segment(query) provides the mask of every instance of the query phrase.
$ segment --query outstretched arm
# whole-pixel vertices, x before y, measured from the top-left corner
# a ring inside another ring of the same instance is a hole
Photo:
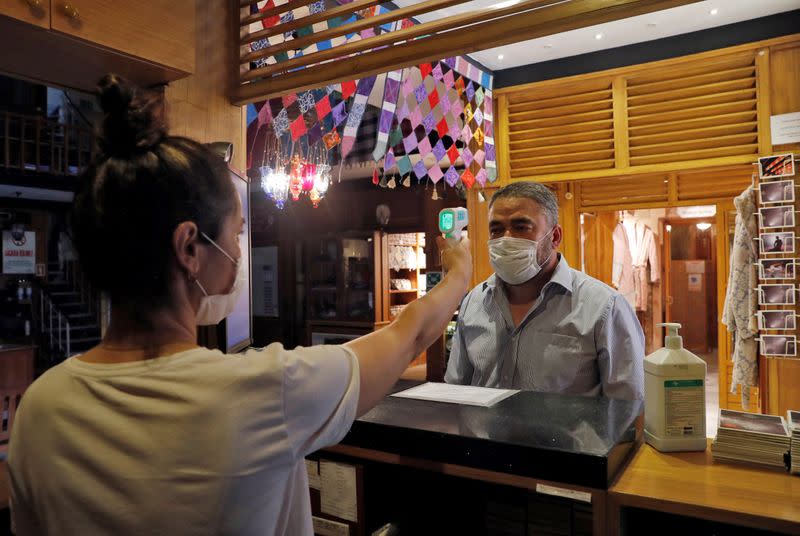
[[[362,415],[383,399],[414,357],[418,355],[440,337],[468,289],[472,272],[472,267],[468,239],[463,239],[459,242],[438,237],[437,241],[442,257],[442,262],[446,275],[428,294],[406,306],[394,322],[382,329],[359,338],[345,345],[357,355],[360,369],[360,393],[357,414]]]

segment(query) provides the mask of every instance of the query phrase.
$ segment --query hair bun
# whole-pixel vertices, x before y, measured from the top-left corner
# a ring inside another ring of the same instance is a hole
[[[150,150],[166,136],[166,128],[163,117],[163,104],[158,94],[140,89],[118,75],[108,74],[98,82],[98,93],[101,106],[105,114],[98,139],[99,148],[106,156],[125,157]]]

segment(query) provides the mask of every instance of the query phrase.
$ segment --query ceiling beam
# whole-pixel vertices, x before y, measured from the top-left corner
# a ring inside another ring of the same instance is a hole
[[[320,87],[356,78],[378,74],[427,62],[554,34],[694,3],[701,0],[575,0],[474,25],[469,29],[447,32],[331,62],[318,65],[272,78],[243,85],[233,89],[230,102],[240,105],[286,94]]]
[[[370,28],[375,28],[393,22],[425,13],[465,3],[472,0],[427,0],[408,7],[390,11],[373,17],[361,19],[355,22],[308,35],[301,38],[286,40],[282,43],[267,47],[254,52],[250,52],[242,56],[241,61],[243,63],[274,55],[283,51],[303,49],[315,43]],[[553,0],[548,0],[548,4]]]
[[[501,17],[509,17],[531,9],[542,9],[549,5],[558,5],[559,0],[523,0],[522,2],[501,8],[493,8],[469,11],[452,16],[367,38],[354,41],[324,50],[297,57],[278,63],[251,70],[242,75],[241,80],[247,81],[289,71],[314,64],[340,58],[346,58],[352,54],[363,52],[382,47],[390,47],[399,42],[415,38],[429,36]]]

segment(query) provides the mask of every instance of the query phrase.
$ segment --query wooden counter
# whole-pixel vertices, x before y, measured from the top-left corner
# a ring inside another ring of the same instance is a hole
[[[661,453],[644,443],[636,453],[609,492],[607,500],[609,509],[607,514],[609,535],[620,535],[620,523],[626,507],[640,508],[735,525],[790,534],[800,534],[800,478],[781,471],[752,466],[712,462],[710,447],[704,452],[682,453]]]

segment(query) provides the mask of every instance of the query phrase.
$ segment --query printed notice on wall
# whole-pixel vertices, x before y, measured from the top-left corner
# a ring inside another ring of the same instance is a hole
[[[770,120],[771,132],[771,141],[772,145],[779,145],[800,142],[800,112],[789,113],[771,116]]]
[[[688,274],[688,292],[702,292],[702,274]]]
[[[350,465],[320,460],[321,498],[321,509],[322,513],[351,521],[357,522],[357,499],[356,468]]]
[[[690,274],[701,274],[705,273],[705,261],[702,260],[698,261],[686,261],[685,266],[686,272]]]
[[[36,232],[29,232],[2,231],[2,272],[5,274],[34,274],[36,271]]]
[[[317,460],[305,459],[305,463],[307,471],[308,477],[309,487],[314,488],[312,489],[320,490],[321,486],[321,482],[319,470],[319,465]]]

